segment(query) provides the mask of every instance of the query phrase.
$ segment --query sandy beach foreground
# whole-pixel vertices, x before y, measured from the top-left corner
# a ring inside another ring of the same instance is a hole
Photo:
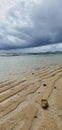
[[[25,77],[20,78],[16,80],[8,80],[0,82],[0,130],[62,130],[62,66],[54,65],[56,66],[50,66],[39,69],[39,68],[28,74],[27,73]]]

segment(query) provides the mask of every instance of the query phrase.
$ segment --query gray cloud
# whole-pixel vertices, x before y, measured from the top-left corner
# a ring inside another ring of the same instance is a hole
[[[18,0],[18,2],[16,1],[14,6],[13,7],[11,2],[11,7],[6,10],[6,12],[4,16],[4,20],[2,19],[0,19],[0,49],[10,49],[31,47],[41,46],[45,45],[58,43],[58,44],[62,42],[62,5],[62,0],[37,0],[39,1],[35,0]],[[3,8],[2,9],[3,11]]]

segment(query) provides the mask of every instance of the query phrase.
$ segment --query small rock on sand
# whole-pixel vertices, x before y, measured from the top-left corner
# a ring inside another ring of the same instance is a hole
[[[41,104],[43,109],[47,109],[49,105],[47,100],[45,99],[41,99]]]
[[[43,85],[44,87],[47,86],[45,83]]]

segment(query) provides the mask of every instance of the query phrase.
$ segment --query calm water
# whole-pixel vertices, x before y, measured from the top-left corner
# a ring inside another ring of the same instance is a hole
[[[62,54],[57,54],[59,55],[55,54],[57,55],[50,54],[52,55],[28,55],[24,56],[26,55],[22,56],[18,56],[6,57],[0,57],[0,80],[2,80],[12,78],[19,76],[23,75],[22,74],[35,69],[39,67],[41,67],[41,68],[46,66],[49,65],[54,65],[59,64],[57,65],[62,65]]]

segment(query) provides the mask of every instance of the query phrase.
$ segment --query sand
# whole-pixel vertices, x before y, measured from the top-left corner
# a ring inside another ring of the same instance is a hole
[[[61,66],[55,65],[57,66],[48,66],[42,69],[41,68],[28,73],[23,77],[16,80],[8,80],[1,82],[0,83],[0,130],[62,130],[62,66]],[[47,102],[44,102],[45,101]]]

